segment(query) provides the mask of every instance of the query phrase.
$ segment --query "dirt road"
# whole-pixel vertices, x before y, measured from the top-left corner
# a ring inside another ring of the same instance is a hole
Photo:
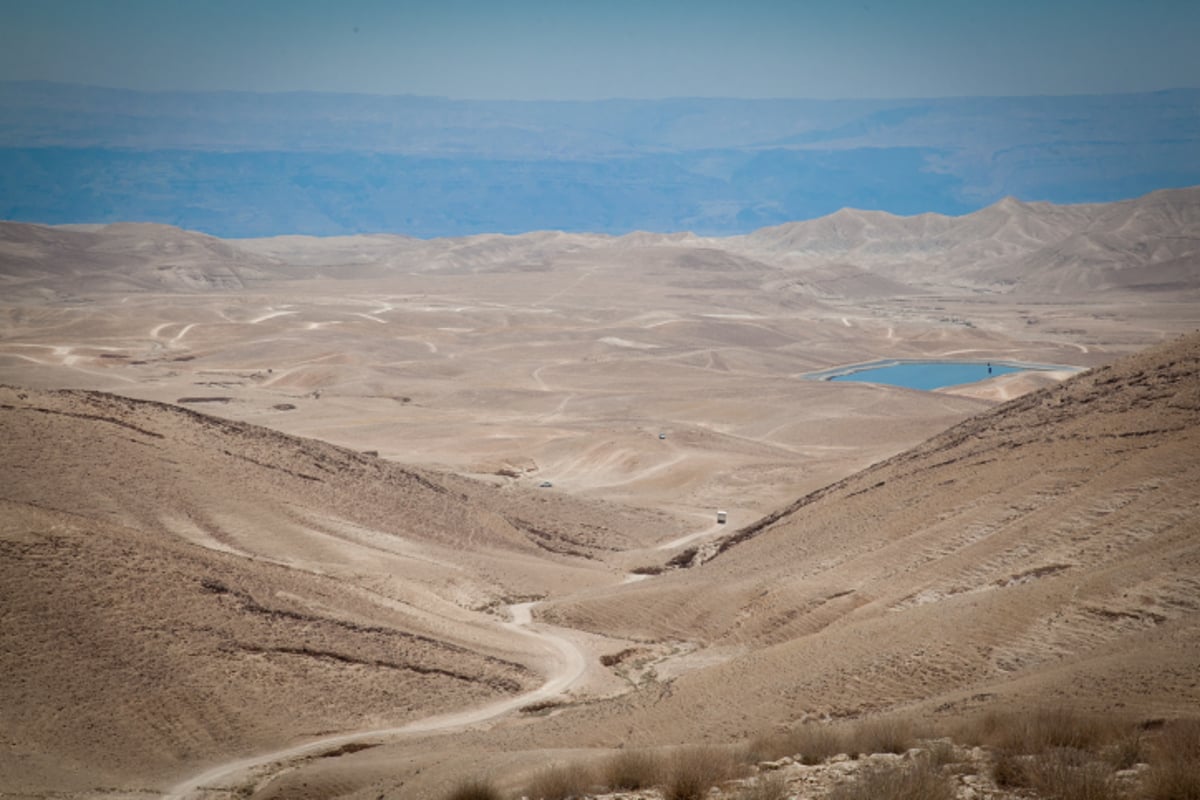
[[[363,740],[456,730],[492,720],[528,704],[551,698],[561,693],[582,677],[587,666],[587,656],[578,646],[548,625],[534,625],[532,618],[533,603],[522,603],[508,606],[512,620],[500,624],[517,635],[528,638],[550,651],[555,667],[549,671],[549,678],[540,688],[524,694],[471,709],[423,718],[397,727],[350,732],[322,738],[279,750],[216,765],[175,785],[164,794],[165,800],[195,800],[209,796],[210,792],[226,797],[230,786],[247,781],[257,769]]]

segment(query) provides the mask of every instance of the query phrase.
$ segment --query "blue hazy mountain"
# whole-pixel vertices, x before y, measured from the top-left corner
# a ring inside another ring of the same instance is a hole
[[[847,207],[911,214],[927,211],[961,215],[1007,196],[1064,203],[1110,201],[1200,183],[1200,90],[1100,96],[839,101],[680,99],[656,101],[536,102],[465,101],[426,97],[307,93],[141,92],[44,83],[0,83],[0,218],[48,223],[154,221],[229,237],[290,233],[335,234],[384,231],[423,237],[545,229],[621,233],[637,229],[730,235],[788,221],[814,218]]]

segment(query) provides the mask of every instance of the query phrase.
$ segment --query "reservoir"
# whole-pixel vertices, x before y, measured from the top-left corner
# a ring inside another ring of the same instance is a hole
[[[1054,365],[1029,364],[1007,361],[934,361],[887,360],[832,369],[810,374],[806,377],[822,380],[877,383],[927,391],[977,382],[1001,375],[1029,371],[1046,371],[1075,370],[1079,368]]]

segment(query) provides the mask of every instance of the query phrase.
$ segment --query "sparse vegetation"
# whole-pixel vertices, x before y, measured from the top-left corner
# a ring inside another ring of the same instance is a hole
[[[921,746],[925,748],[928,760],[936,769],[953,764],[958,763],[956,749],[952,741],[943,738],[922,742]]]
[[[819,764],[827,758],[845,751],[842,734],[833,726],[817,723],[804,723],[783,732],[765,735],[756,738],[748,745],[752,760],[776,760],[786,756],[799,758],[806,765]]]
[[[906,764],[869,769],[854,781],[837,786],[828,796],[830,800],[954,800],[955,794],[952,784],[940,771],[927,761],[920,760]]]
[[[1116,770],[1128,769],[1139,763],[1147,761],[1148,756],[1143,732],[1137,729],[1133,729],[1122,735],[1111,744],[1102,750],[1102,754],[1107,762]]]
[[[1169,762],[1164,764],[1156,764],[1146,775],[1143,785],[1143,795],[1146,800],[1200,800],[1200,763]]]
[[[600,769],[601,783],[612,790],[636,790],[649,788],[659,782],[662,776],[662,769],[659,761],[652,753],[642,750],[621,750],[605,763]]]
[[[1176,720],[1164,726],[1151,751],[1151,768],[1143,781],[1143,793],[1146,800],[1200,800],[1200,720]]]
[[[664,800],[699,800],[706,795],[711,788],[739,776],[739,766],[728,750],[714,747],[692,747],[677,751],[671,759],[663,789]]]
[[[1040,796],[1064,800],[1116,800],[1122,796],[1109,765],[1095,759],[1086,752],[1071,748],[1057,748],[1035,756],[1029,767],[1030,783]]]
[[[460,783],[445,796],[445,800],[503,800],[502,794],[488,781],[480,779],[472,779]]]
[[[992,769],[992,778],[996,785],[1002,788],[1011,788],[1024,787],[1029,784],[1029,772],[1027,768],[1028,757],[1016,754],[1007,750],[1000,750],[995,753]]]
[[[1055,748],[1067,748],[1095,752],[1125,736],[1131,725],[1124,720],[1085,714],[1064,708],[1048,708],[1029,713],[1001,712],[990,713],[962,732],[963,738],[971,743],[990,746],[999,750],[1025,754],[1039,754]]]
[[[847,751],[852,754],[890,753],[903,754],[916,745],[916,739],[912,723],[900,717],[881,717],[867,720],[849,730],[843,744]]]
[[[577,763],[551,765],[537,773],[526,788],[521,794],[531,800],[569,800],[580,797],[593,788],[594,780],[591,770],[585,765]]]

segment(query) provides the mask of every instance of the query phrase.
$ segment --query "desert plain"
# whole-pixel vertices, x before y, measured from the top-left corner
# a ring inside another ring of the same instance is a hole
[[[425,240],[388,235],[224,240],[160,225],[44,226],[0,222],[0,794],[17,797],[441,797],[464,776],[489,775],[507,787],[550,762],[593,759],[624,748],[735,744],[788,725],[888,716],[949,724],[994,710],[1056,706],[1152,721],[1198,715],[1200,701],[1200,190],[1184,188],[1111,204],[1064,206],[1008,200],[964,217],[853,211],[723,239],[642,232],[619,237],[552,232]],[[815,372],[882,359],[1019,362],[1050,367],[932,391],[814,379]]]

